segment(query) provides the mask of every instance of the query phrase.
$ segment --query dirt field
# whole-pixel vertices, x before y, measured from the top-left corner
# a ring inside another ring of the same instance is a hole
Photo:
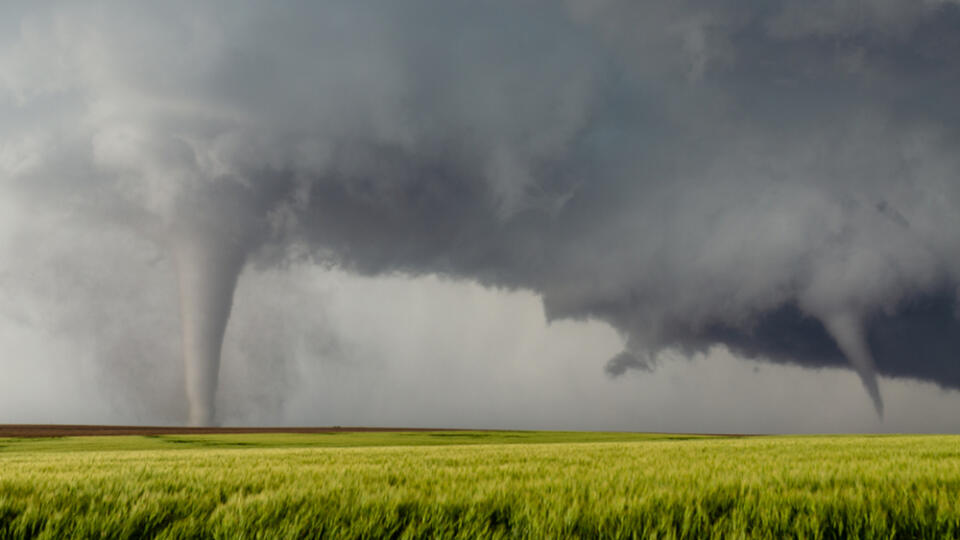
[[[0,438],[9,437],[54,437],[79,436],[150,435],[201,434],[285,433],[328,433],[351,432],[416,432],[439,431],[441,429],[424,428],[343,427],[339,426],[325,427],[188,427],[166,426],[118,426],[106,425],[0,424]],[[442,429],[442,431],[459,431],[461,430]]]

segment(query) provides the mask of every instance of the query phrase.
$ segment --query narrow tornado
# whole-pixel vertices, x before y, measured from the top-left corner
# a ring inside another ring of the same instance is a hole
[[[859,376],[865,389],[871,398],[878,417],[883,418],[883,403],[878,384],[875,363],[869,349],[860,318],[850,313],[841,313],[823,319],[826,328]]]
[[[223,338],[230,314],[237,280],[244,263],[245,252],[240,243],[222,234],[191,231],[180,232],[174,236],[173,249],[178,276],[181,320],[181,335],[185,368],[186,393],[189,403],[189,424],[195,426],[209,426],[215,423],[215,399]]]

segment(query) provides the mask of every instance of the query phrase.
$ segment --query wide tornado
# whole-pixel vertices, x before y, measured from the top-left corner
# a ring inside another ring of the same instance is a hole
[[[189,424],[193,426],[210,426],[215,424],[215,397],[217,388],[223,338],[230,315],[237,280],[244,263],[245,253],[242,244],[222,233],[207,231],[180,231],[174,236],[173,247],[179,286],[182,350],[185,369],[185,385],[189,408]]]

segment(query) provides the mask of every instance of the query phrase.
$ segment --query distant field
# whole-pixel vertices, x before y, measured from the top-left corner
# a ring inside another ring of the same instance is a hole
[[[606,433],[518,432],[458,432],[289,434],[207,434],[62,438],[0,439],[0,538],[279,537],[392,538],[451,537],[553,538],[568,537],[673,537],[940,538],[960,536],[960,436],[707,437]]]

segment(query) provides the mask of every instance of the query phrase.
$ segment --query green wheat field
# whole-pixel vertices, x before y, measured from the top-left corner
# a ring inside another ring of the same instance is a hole
[[[607,433],[528,432],[402,432],[388,433],[197,435],[0,439],[0,538],[741,538],[960,538],[960,436],[820,436],[724,437]]]

